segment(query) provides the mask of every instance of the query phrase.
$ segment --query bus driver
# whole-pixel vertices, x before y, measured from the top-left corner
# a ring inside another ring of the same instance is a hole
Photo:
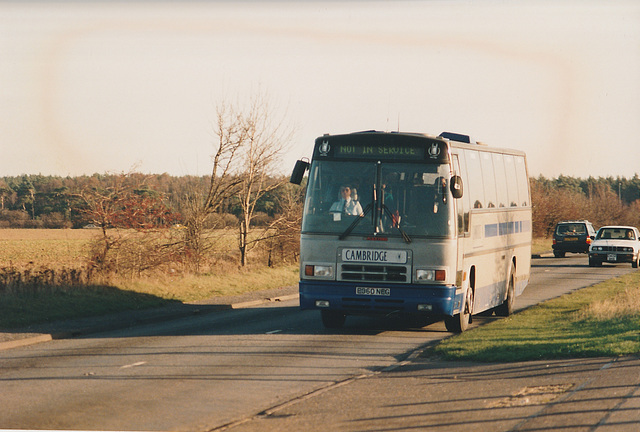
[[[361,204],[356,200],[352,199],[351,193],[351,189],[349,186],[343,185],[340,189],[341,198],[337,201],[333,203],[329,211],[331,213],[338,213],[351,216],[358,216],[362,214],[363,210]]]

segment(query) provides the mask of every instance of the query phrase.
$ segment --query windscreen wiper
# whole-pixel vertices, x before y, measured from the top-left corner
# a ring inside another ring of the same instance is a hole
[[[340,240],[346,239],[359,223],[363,219],[364,219],[368,212],[371,211],[372,205],[370,202],[365,208],[363,214],[356,218],[345,231],[339,237]],[[403,239],[407,244],[412,242],[411,238],[405,233],[399,225],[399,222],[392,224],[397,228],[401,235]],[[389,209],[383,203],[382,208],[390,219],[393,221],[394,217]]]
[[[408,244],[412,242],[411,238],[406,234],[400,226],[399,221],[399,220],[394,221],[396,218],[385,204],[383,204],[382,207],[384,211],[391,220],[392,222],[392,226],[398,229],[404,241]]]
[[[343,233],[339,236],[339,240],[343,240],[344,239],[352,232],[362,219],[364,219],[366,215],[371,209],[373,204],[369,203],[365,208],[362,214],[357,217],[356,218]]]

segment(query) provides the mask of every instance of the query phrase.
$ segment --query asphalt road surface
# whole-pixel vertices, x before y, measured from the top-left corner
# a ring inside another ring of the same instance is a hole
[[[0,429],[126,430],[181,430],[204,431],[227,429],[249,423],[260,414],[293,402],[316,397],[337,386],[348,386],[355,380],[397,367],[425,346],[450,335],[440,321],[419,329],[399,320],[376,320],[365,318],[349,317],[344,329],[329,332],[322,327],[318,313],[314,311],[299,311],[296,300],[238,310],[219,311],[187,318],[97,334],[75,339],[57,340],[0,352]],[[516,301],[516,308],[521,309],[545,300],[631,271],[631,265],[587,267],[587,257],[574,255],[563,259],[533,259],[530,285]],[[474,326],[483,324],[487,319],[474,318]],[[314,424],[309,430],[324,430],[321,424]]]

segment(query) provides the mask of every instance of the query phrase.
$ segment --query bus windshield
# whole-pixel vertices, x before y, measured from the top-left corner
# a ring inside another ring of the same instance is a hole
[[[383,234],[387,237],[400,236],[405,232],[408,236],[447,237],[452,235],[454,227],[451,197],[448,186],[450,172],[448,164],[421,164],[396,162],[314,161],[310,170],[302,227],[302,233],[321,233],[341,235],[346,232],[352,235],[364,235]]]

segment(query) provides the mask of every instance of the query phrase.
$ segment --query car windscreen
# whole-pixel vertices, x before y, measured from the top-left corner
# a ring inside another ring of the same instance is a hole
[[[596,239],[601,240],[599,239],[608,240],[608,239],[615,240],[636,240],[635,232],[631,229],[617,228],[602,228],[598,233]]]

